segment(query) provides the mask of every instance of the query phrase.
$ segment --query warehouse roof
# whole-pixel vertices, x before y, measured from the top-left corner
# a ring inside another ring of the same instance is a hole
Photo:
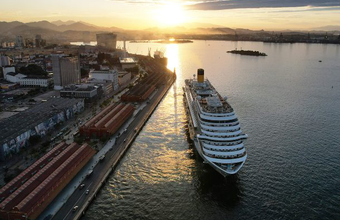
[[[47,101],[37,105],[27,110],[13,116],[0,121],[0,144],[3,144],[17,137],[27,131],[44,122],[55,115],[60,113],[64,111],[64,110],[73,106],[80,101],[77,99],[51,98]]]

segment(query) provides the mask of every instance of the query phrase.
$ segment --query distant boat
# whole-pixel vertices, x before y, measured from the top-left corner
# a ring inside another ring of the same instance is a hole
[[[227,53],[237,54],[251,56],[267,56],[267,54],[257,51],[245,50],[233,50],[231,51],[227,51]]]
[[[319,62],[322,62],[322,60],[319,60]]]

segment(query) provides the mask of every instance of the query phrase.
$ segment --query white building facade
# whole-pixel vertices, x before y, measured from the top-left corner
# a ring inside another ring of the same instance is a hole
[[[24,86],[41,87],[47,88],[51,86],[53,83],[53,79],[48,77],[25,77],[27,78],[23,78],[19,80],[20,85]]]
[[[0,67],[7,66],[8,66],[12,63],[10,63],[10,58],[7,56],[0,56]]]
[[[109,69],[111,70],[102,71],[104,70],[98,71],[94,70],[89,72],[91,73],[89,74],[91,79],[102,81],[108,81],[112,82],[113,86],[113,90],[117,90],[119,88],[118,71],[113,69]]]

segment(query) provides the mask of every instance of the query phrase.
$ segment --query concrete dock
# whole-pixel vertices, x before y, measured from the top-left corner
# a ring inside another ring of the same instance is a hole
[[[140,104],[133,117],[124,124],[117,133],[121,134],[120,136],[114,135],[106,144],[92,159],[83,170],[81,170],[78,174],[39,217],[38,219],[54,219],[58,220],[65,219],[80,219],[99,191],[116,167],[120,160],[134,140],[167,92],[176,80],[176,75],[174,74],[163,85],[159,86],[157,90],[151,95],[148,100]],[[93,170],[92,174],[88,176],[89,170]],[[99,159],[105,155],[104,160]],[[81,184],[84,187],[80,187]]]

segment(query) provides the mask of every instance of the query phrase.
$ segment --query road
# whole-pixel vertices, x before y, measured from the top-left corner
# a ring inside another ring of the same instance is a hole
[[[56,220],[78,219],[82,215],[82,211],[91,202],[91,198],[95,197],[95,194],[106,180],[105,180],[114,169],[114,168],[126,150],[132,142],[153,112],[172,84],[170,81],[164,85],[160,86],[153,96],[146,102],[141,104],[145,106],[137,115],[133,116],[134,118],[127,128],[124,124],[118,132],[122,133],[120,137],[116,135],[111,138],[104,147],[103,149],[112,146],[112,150],[108,151],[107,152],[104,160],[98,163],[93,169],[92,175],[84,179],[82,183],[86,186],[80,190],[79,186],[67,200],[60,209],[52,218]],[[73,208],[78,205],[78,209],[74,212]],[[67,187],[73,187],[75,186],[69,184]],[[86,190],[89,190],[89,194],[85,194]],[[127,129],[126,132],[123,131]]]

